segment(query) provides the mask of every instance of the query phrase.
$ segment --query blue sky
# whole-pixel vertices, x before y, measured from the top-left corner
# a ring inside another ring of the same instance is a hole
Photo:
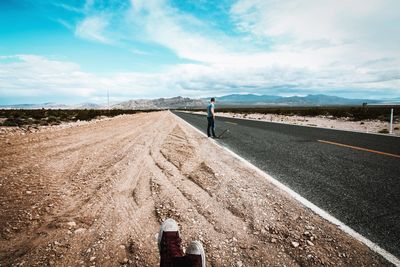
[[[113,102],[136,98],[170,97],[179,95],[193,97],[216,96],[234,93],[253,93],[285,96],[315,94],[319,93],[357,98],[389,98],[400,97],[400,2],[396,0],[351,0],[347,1],[309,0],[224,0],[214,1],[198,0],[194,1],[172,0],[78,0],[1,0],[0,5],[0,104],[56,102],[69,104],[86,102],[105,103],[108,89]]]

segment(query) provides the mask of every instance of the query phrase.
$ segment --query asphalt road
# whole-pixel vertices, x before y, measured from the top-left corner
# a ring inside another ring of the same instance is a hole
[[[230,149],[321,208],[325,210],[358,232],[399,258],[400,254],[400,138],[387,136],[334,130],[266,122],[230,118],[216,117],[216,130],[219,134],[225,129],[230,129],[218,142]],[[205,116],[178,112],[174,113],[202,131],[206,131],[207,121]],[[353,147],[363,148],[374,151],[359,150]],[[351,145],[347,147],[338,144]]]

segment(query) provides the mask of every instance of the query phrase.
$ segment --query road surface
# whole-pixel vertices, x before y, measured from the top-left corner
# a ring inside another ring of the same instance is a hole
[[[226,129],[230,131],[217,141],[229,148],[318,206],[322,208],[355,230],[396,256],[400,257],[400,138],[387,136],[326,129],[239,119],[216,117],[217,134]],[[204,132],[208,124],[204,115],[176,112],[174,113]]]

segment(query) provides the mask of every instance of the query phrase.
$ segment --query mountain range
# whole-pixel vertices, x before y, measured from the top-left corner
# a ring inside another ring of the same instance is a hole
[[[383,104],[400,104],[400,97],[389,99],[380,100],[362,99],[352,99],[321,94],[302,96],[294,96],[286,97],[270,95],[242,94],[231,94],[215,98],[218,106],[267,106],[312,106],[355,105],[361,105],[365,103],[376,105]],[[178,96],[179,97],[151,99],[137,99],[111,104],[110,109],[173,109],[196,108],[204,107],[208,103],[210,98],[199,98],[195,99],[191,98]],[[6,105],[0,106],[3,109],[39,109],[43,108],[48,109],[106,109],[107,105],[96,104],[92,103],[84,103],[76,105],[68,105],[53,103],[45,103],[41,104],[28,104]]]

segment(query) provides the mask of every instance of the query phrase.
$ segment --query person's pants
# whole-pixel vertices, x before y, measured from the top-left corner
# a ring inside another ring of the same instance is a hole
[[[212,117],[207,117],[208,122],[207,133],[208,137],[212,136],[210,134],[210,128],[212,131],[212,135],[213,137],[217,136],[215,134],[215,125],[214,118]]]

